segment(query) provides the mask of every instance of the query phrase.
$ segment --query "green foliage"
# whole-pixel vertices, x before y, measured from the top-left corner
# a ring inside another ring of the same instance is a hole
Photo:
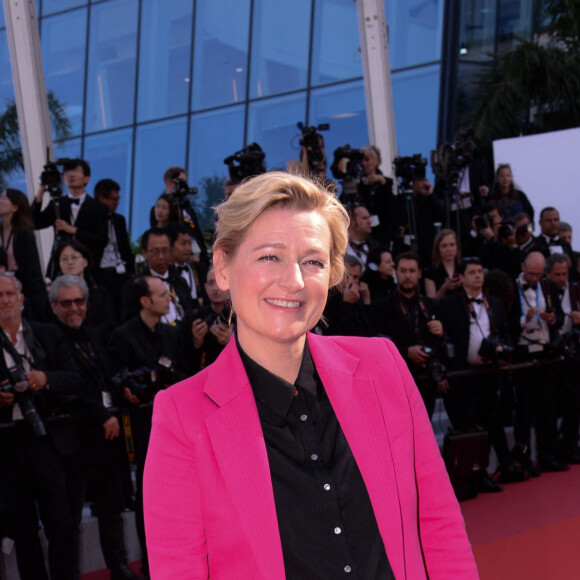
[[[580,46],[579,42],[580,0],[549,0],[544,2],[539,15],[543,24],[542,31],[535,43],[523,40],[513,49],[493,56],[492,63],[478,79],[476,92],[478,96],[470,122],[478,139],[485,144],[496,139],[563,129],[580,126]]]
[[[0,176],[6,175],[9,176],[20,169],[23,169],[23,161],[20,140],[16,106],[15,102],[12,100],[8,102],[4,111],[0,116]],[[66,105],[60,102],[52,92],[49,92],[47,96],[50,116],[56,142],[60,144],[64,143],[71,135],[72,129],[71,124],[66,114]]]
[[[199,193],[193,199],[193,205],[199,220],[200,226],[203,230],[212,230],[214,222],[214,213],[212,207],[219,204],[224,200],[223,185],[225,178],[215,174],[211,176],[204,177],[199,180]]]

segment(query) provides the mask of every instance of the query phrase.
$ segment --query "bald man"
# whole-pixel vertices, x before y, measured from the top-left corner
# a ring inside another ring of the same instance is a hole
[[[546,263],[545,258],[540,252],[532,251],[526,257],[522,265],[522,271],[516,280],[514,302],[510,316],[510,325],[516,350],[516,362],[545,361],[550,360],[549,343],[556,335],[564,320],[564,315],[562,310],[556,285],[544,277]],[[517,400],[514,427],[515,442],[525,451],[522,462],[524,467],[531,475],[536,476],[542,471],[563,471],[570,468],[556,460],[558,436],[556,410],[556,391],[553,381],[553,369],[549,366],[538,366],[515,374]],[[535,425],[538,464],[537,468],[530,461],[530,433],[532,424]]]

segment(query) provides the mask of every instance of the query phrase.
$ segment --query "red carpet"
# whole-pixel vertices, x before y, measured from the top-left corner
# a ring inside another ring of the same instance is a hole
[[[580,466],[573,466],[569,472],[559,473],[547,473],[523,483],[504,485],[504,491],[498,494],[485,494],[461,504],[469,537],[473,547],[481,580],[569,580],[580,579]]]

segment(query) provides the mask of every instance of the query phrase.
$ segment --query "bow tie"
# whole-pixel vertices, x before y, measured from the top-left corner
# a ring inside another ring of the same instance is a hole
[[[175,267],[176,271],[180,274],[186,271],[188,271],[188,269],[187,265],[183,265],[183,266],[176,265]]]
[[[481,298],[469,298],[469,301],[472,303],[482,304],[483,303],[483,299]]]
[[[558,292],[561,299],[564,296],[565,292],[565,288],[562,288],[558,290]]]
[[[536,289],[536,287],[530,285],[525,283],[523,283],[522,286],[522,291],[524,292],[528,290],[529,289]]]
[[[548,246],[561,246],[561,240],[550,239],[548,244],[550,245]]]
[[[78,198],[68,198],[70,199],[70,203],[76,205],[80,205],[80,199]]]

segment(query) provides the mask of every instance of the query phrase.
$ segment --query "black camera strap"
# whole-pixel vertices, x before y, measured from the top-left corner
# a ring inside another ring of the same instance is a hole
[[[464,303],[470,315],[475,322],[483,338],[487,338],[486,337],[479,323],[478,317],[472,302],[470,301],[465,292],[461,292],[461,296]],[[487,298],[484,293],[482,300],[485,308],[488,315],[490,326],[491,334],[498,335],[497,329],[491,307]]]
[[[32,361],[18,352],[4,331],[0,329],[0,341],[2,348],[8,352],[12,358],[15,364],[19,368],[24,371],[25,369],[23,362],[23,357],[32,365]]]
[[[393,295],[395,295],[398,302],[399,309],[404,320],[406,320],[409,324],[413,323],[413,329],[417,339],[420,339],[419,326],[419,313],[423,316],[427,323],[430,319],[429,312],[421,295],[417,293],[414,296],[417,301],[418,308],[413,315],[410,310],[406,301],[399,291]]]

